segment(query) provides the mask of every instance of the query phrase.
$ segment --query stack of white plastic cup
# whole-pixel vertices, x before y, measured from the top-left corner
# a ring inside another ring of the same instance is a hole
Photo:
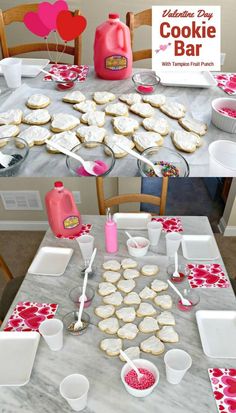
[[[166,244],[167,256],[170,257],[174,257],[175,254],[178,250],[182,239],[182,235],[180,233],[176,232],[171,232],[166,234]]]
[[[151,221],[147,223],[148,235],[150,241],[150,245],[153,246],[157,246],[159,242],[160,237],[163,227],[161,223],[156,221]]]
[[[166,377],[168,382],[172,384],[179,384],[187,371],[191,366],[192,364],[192,359],[190,355],[186,352],[184,350],[176,349],[172,349],[174,350],[170,350],[165,354],[164,359],[166,370]]]
[[[22,60],[17,58],[5,58],[0,63],[1,69],[8,87],[13,89],[17,88],[21,86],[22,65]]]
[[[63,345],[63,324],[61,320],[54,318],[52,319],[48,319],[42,322],[39,328],[39,332],[43,337],[45,341],[48,345],[51,350],[54,351],[58,351],[62,349]]]
[[[87,399],[89,388],[89,383],[88,379],[84,376],[79,374],[73,374],[64,378],[60,385],[60,393],[63,398],[67,401],[71,408],[75,411],[80,411],[86,408],[87,403]]]

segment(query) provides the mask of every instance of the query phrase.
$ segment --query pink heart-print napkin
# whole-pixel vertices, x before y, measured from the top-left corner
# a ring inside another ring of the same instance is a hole
[[[209,368],[208,371],[211,383],[214,396],[219,413],[236,413],[236,369],[216,368]]]
[[[85,82],[89,71],[89,67],[85,65],[79,65],[81,66],[75,65],[69,65],[55,64],[53,65],[52,65],[49,71],[49,73],[57,75],[63,81],[69,81],[75,79],[75,73],[78,77],[76,81],[79,82]],[[45,75],[44,79],[42,80],[47,81],[51,81],[54,79],[49,75]]]
[[[221,73],[214,76],[217,82],[217,86],[222,89],[228,94],[231,95],[235,95],[236,93],[236,73]]]
[[[89,234],[92,228],[92,224],[83,224],[81,230],[78,234],[74,234],[73,236],[70,236],[66,239],[70,239],[72,240],[77,238],[83,235]],[[57,235],[57,238],[61,239],[65,238],[61,235]]]
[[[152,221],[154,221],[161,222],[163,226],[163,232],[183,232],[183,228],[181,219],[177,217],[159,217],[157,218],[153,218]]]
[[[188,279],[190,284],[191,288],[228,288],[230,285],[228,280],[220,264],[211,264],[207,265],[201,264],[188,264],[187,267],[189,271]]]
[[[53,318],[54,317],[58,307],[58,305],[53,303],[47,304],[49,303],[39,303],[27,301],[28,302],[20,302],[17,304],[4,329],[4,331],[38,331],[40,325],[44,320]]]

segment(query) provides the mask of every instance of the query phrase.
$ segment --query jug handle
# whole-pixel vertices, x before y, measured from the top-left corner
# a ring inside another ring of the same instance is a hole
[[[123,27],[118,27],[117,30],[117,34],[120,30],[122,32],[123,36],[123,41],[124,45],[123,49],[126,49],[127,51],[127,44],[126,40],[125,31],[121,28]]]

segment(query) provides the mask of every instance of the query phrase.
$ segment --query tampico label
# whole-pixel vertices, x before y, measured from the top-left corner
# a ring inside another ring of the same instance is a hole
[[[64,223],[64,228],[67,229],[72,229],[78,226],[80,222],[78,217],[76,216],[73,216],[69,217],[65,219],[63,225]]]
[[[128,67],[128,60],[125,56],[119,55],[112,55],[114,56],[110,56],[105,59],[105,68],[109,70],[117,71],[122,70]]]

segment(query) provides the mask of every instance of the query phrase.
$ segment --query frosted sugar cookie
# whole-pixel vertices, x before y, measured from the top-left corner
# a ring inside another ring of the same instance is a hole
[[[104,351],[105,351],[107,355],[111,356],[115,356],[119,355],[120,351],[122,348],[122,340],[120,339],[103,339],[100,344],[100,348]]]
[[[43,127],[37,126],[31,126],[20,133],[19,138],[21,138],[25,140],[28,144],[30,148],[31,147],[35,145],[41,145],[45,143],[45,141],[51,137],[51,134],[49,130]]]
[[[130,111],[144,118],[151,117],[154,115],[154,110],[150,104],[146,103],[135,103],[130,107]]]
[[[65,148],[69,150],[72,150],[75,146],[79,144],[79,141],[77,137],[76,136],[75,132],[71,131],[66,131],[53,135],[52,138],[51,137],[50,142],[54,142]],[[47,143],[46,147],[49,152],[52,153],[61,153],[55,149],[51,146],[50,147],[50,143]]]
[[[162,94],[153,94],[155,95],[151,95],[143,96],[143,102],[148,103],[152,106],[156,108],[158,108],[162,105],[164,105],[166,101],[166,97]]]
[[[133,269],[127,268],[129,269],[125,269],[123,273],[123,277],[127,280],[131,279],[138,278],[140,275],[139,271],[135,269]]]
[[[101,318],[105,319],[111,317],[115,312],[115,307],[112,305],[105,305],[103,306],[99,306],[94,310],[96,315]]]
[[[131,292],[135,287],[136,284],[134,280],[132,279],[125,280],[121,279],[123,280],[118,281],[117,286],[120,291],[127,293]]]
[[[125,258],[127,259],[123,259],[121,262],[121,265],[123,269],[129,269],[136,268],[138,264],[137,263],[135,260],[129,258]]]
[[[29,124],[32,125],[43,125],[49,122],[51,118],[51,117],[47,109],[36,109],[38,110],[34,110],[29,113],[23,115],[23,123]]]
[[[134,104],[136,103],[140,103],[142,99],[140,95],[136,93],[131,93],[129,94],[124,94],[120,95],[119,99],[124,102],[128,104],[129,106]]]
[[[139,323],[138,327],[141,332],[146,333],[150,333],[155,332],[160,329],[157,321],[155,318],[147,316]]]
[[[175,343],[179,341],[179,337],[177,333],[172,326],[163,326],[157,333],[158,338],[163,342],[168,343]]]
[[[128,148],[132,149],[134,148],[134,144],[132,140],[124,136],[116,134],[113,135],[105,137],[105,143],[113,150],[114,154],[117,159],[125,157],[128,153],[118,146],[119,142],[122,142]],[[109,152],[106,149],[105,147],[105,152]]]
[[[5,112],[0,113],[0,125],[18,125],[22,122],[22,118],[23,114],[22,110],[17,109],[13,109]]]
[[[120,339],[125,339],[132,340],[136,337],[139,331],[136,325],[132,323],[128,323],[119,328],[119,329],[117,332],[118,337],[122,338]]]
[[[136,120],[127,116],[118,116],[113,119],[113,125],[114,131],[118,134],[126,136],[132,135],[139,127],[139,122]]]
[[[109,260],[103,263],[103,268],[106,270],[115,271],[119,271],[121,267],[121,264],[116,260]]]
[[[202,136],[206,134],[207,130],[208,129],[207,124],[204,123],[199,121],[192,118],[189,118],[185,117],[178,120],[179,124],[185,129],[190,132],[196,133],[197,135]]]
[[[64,96],[63,101],[68,103],[75,104],[80,103],[86,100],[86,98],[83,93],[82,93],[79,91],[73,91],[69,92]]]
[[[147,303],[141,303],[139,306],[138,310],[137,308],[137,316],[139,317],[152,316],[156,314],[156,310],[151,304]]]
[[[163,311],[157,316],[157,320],[159,324],[163,326],[163,325],[167,325],[174,326],[175,324],[175,319],[172,313],[168,311]]]
[[[1,138],[15,137],[19,134],[20,130],[18,126],[14,125],[3,125],[1,126],[0,127],[0,137],[1,141],[0,143],[0,147],[2,147],[6,145],[7,141]]]
[[[152,276],[156,275],[159,271],[159,269],[157,265],[144,265],[141,270],[141,273],[146,276]]]
[[[164,141],[163,140],[162,136],[160,134],[153,132],[136,132],[133,136],[133,138],[135,145],[138,150],[138,151],[142,152],[146,149],[147,149],[151,147],[157,147],[162,146]]]
[[[168,309],[172,308],[172,298],[168,295],[159,295],[154,298],[154,300],[155,304],[160,307],[164,309]]]
[[[91,111],[86,113],[85,113],[80,117],[81,122],[90,126],[93,125],[100,127],[104,126],[105,122],[105,113],[101,111]]]
[[[197,135],[193,133],[182,131],[176,130],[171,133],[172,141],[176,148],[180,150],[188,153],[192,153],[196,151],[196,149],[200,147],[202,143],[201,138]]]
[[[116,315],[118,318],[119,319],[125,322],[125,323],[129,322],[133,322],[135,320],[136,314],[135,309],[132,307],[123,307],[123,308],[116,310]]]
[[[123,302],[123,298],[121,294],[122,293],[115,291],[117,292],[110,293],[112,294],[107,295],[103,298],[103,302],[106,304],[110,304],[116,306],[116,307],[121,305]]]
[[[104,91],[105,92],[95,92],[93,96],[94,101],[98,104],[101,105],[105,104],[112,101],[116,99],[116,97],[113,93]]]
[[[120,279],[121,275],[119,272],[115,271],[106,271],[103,273],[103,277],[106,282],[115,283]]]
[[[64,113],[57,113],[52,116],[51,130],[56,133],[72,130],[80,124],[80,120],[76,117],[72,115]]]
[[[151,289],[155,291],[155,292],[159,292],[164,291],[168,289],[168,284],[165,282],[164,281],[155,279],[156,280],[152,281],[151,285]]]
[[[26,105],[31,109],[41,109],[45,108],[50,105],[51,102],[49,97],[42,94],[34,94],[28,98]]]
[[[128,108],[126,104],[122,103],[113,103],[115,104],[110,104],[106,106],[105,111],[107,115],[114,116],[128,116]]]
[[[130,359],[132,360],[140,358],[140,350],[138,346],[134,346],[136,347],[130,347],[125,350],[124,351],[129,358]],[[119,355],[121,361],[126,362],[126,361],[120,353],[120,357]]]
[[[127,294],[124,298],[124,304],[129,305],[133,305],[140,304],[141,302],[141,300],[139,296],[136,292],[131,292]]]
[[[107,282],[100,282],[98,286],[98,293],[99,295],[104,296],[108,295],[116,291],[117,289],[115,285],[111,283]]]
[[[83,113],[87,113],[88,112],[97,110],[96,109],[96,103],[94,101],[90,100],[85,100],[84,102],[78,103],[74,105],[73,106],[74,109]]]
[[[144,300],[153,299],[156,295],[156,294],[153,290],[146,286],[139,294],[140,298]]]
[[[107,133],[105,129],[94,125],[92,126],[80,126],[76,131],[77,136],[81,139],[82,142],[90,143],[91,142],[103,142],[104,138],[105,137]],[[96,145],[90,144],[94,146]]]
[[[166,136],[169,132],[169,125],[166,119],[162,118],[157,119],[152,117],[150,118],[145,118],[142,123],[142,124],[147,131],[150,131],[155,132],[163,136]]]
[[[141,341],[140,347],[143,352],[150,353],[154,355],[158,355],[163,353],[165,349],[165,347],[163,343],[156,337],[154,336],[152,336],[150,337],[142,342]]]
[[[174,119],[179,119],[185,116],[186,109],[185,106],[177,102],[166,102],[164,105],[160,106],[160,110],[164,113],[170,117]]]
[[[111,335],[116,334],[120,326],[119,327],[119,323],[116,317],[111,317],[113,318],[108,318],[100,321],[98,324],[98,326],[101,331]]]

